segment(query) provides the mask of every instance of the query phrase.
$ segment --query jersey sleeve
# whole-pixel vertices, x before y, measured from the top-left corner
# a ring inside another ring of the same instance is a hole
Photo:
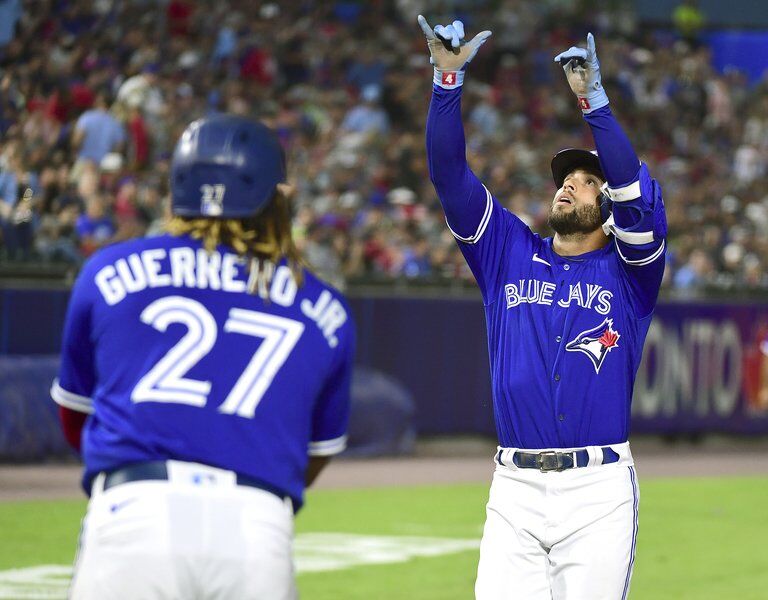
[[[517,217],[502,207],[467,165],[464,130],[461,120],[461,87],[449,90],[434,85],[426,129],[426,144],[429,172],[446,216],[446,221],[477,281],[486,304],[491,303],[496,296],[504,262],[503,257],[509,257],[511,252],[531,242],[533,235],[527,226]]]
[[[609,197],[612,211],[603,228],[613,235],[613,240],[637,318],[643,318],[653,313],[665,267],[666,238],[667,226],[661,188],[657,181],[651,177],[647,165],[640,162],[626,135],[607,106],[584,116],[592,131],[601,165],[606,176],[603,192]]]
[[[351,385],[354,355],[355,335],[353,322],[349,320],[347,331],[342,343],[337,347],[337,354],[334,366],[330,372],[314,410],[312,418],[312,429],[308,452],[309,456],[330,456],[340,453],[346,448],[347,440],[347,429],[349,421]]]
[[[92,396],[96,380],[91,332],[92,308],[95,290],[91,276],[91,270],[86,266],[81,273],[72,290],[66,315],[62,341],[61,360],[58,376],[54,381],[51,390],[52,397],[56,403],[63,407],[83,413],[93,413]]]

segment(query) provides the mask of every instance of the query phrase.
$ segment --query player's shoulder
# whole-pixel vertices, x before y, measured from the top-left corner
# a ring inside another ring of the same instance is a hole
[[[526,214],[517,214],[502,204],[494,197],[498,213],[504,225],[504,230],[512,234],[519,241],[524,241],[532,247],[538,248],[542,242],[541,236],[533,230],[533,218]]]

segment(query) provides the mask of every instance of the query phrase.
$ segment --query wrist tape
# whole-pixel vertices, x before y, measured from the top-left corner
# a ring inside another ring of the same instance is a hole
[[[442,70],[435,68],[434,70],[433,83],[438,86],[445,89],[454,89],[463,85],[465,71],[461,70]]]

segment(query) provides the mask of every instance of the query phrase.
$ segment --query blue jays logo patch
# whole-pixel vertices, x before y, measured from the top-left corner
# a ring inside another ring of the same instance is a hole
[[[617,342],[620,337],[620,333],[613,329],[613,319],[605,318],[602,323],[595,327],[580,333],[574,339],[567,343],[566,348],[567,351],[581,352],[588,356],[595,368],[597,374],[605,358],[610,351],[618,346]]]

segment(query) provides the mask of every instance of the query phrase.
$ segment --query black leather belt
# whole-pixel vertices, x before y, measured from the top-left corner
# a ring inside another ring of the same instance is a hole
[[[151,461],[140,463],[132,464],[106,473],[103,486],[105,491],[113,487],[130,482],[157,480],[169,480],[168,470],[166,461]],[[273,494],[283,500],[290,498],[285,492],[267,483],[252,477],[236,474],[236,481],[237,485],[256,488]]]
[[[559,471],[575,468],[586,467],[589,463],[589,453],[585,448],[569,452],[551,451],[534,452],[514,451],[512,458],[513,464],[519,468],[525,468],[536,469],[542,472]],[[616,463],[619,459],[619,455],[611,447],[601,447],[602,453],[602,464]],[[496,458],[498,463],[503,466],[502,457],[503,450],[499,450]]]

